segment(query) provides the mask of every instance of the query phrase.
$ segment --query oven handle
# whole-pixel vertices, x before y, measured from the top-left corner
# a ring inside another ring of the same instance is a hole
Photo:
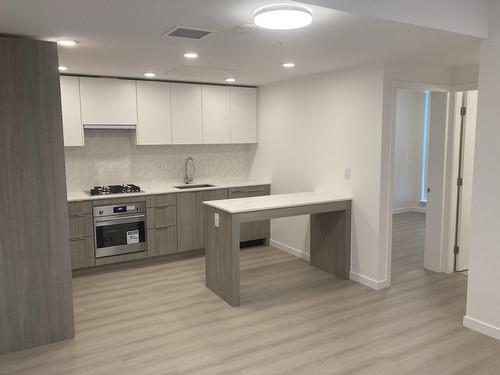
[[[130,223],[139,221],[141,220],[136,220],[142,218],[142,219],[146,218],[144,214],[141,215],[135,215],[123,217],[117,216],[110,216],[103,218],[95,218],[94,221],[96,227],[99,226],[111,225],[125,223]]]

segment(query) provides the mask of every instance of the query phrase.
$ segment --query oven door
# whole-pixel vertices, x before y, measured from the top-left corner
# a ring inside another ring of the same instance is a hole
[[[94,219],[96,258],[137,252],[146,251],[145,220],[144,214],[140,215],[124,216],[113,216]]]

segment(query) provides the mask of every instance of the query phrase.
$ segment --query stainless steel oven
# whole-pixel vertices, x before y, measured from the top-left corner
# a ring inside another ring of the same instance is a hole
[[[145,202],[137,202],[133,203],[119,204],[100,206],[93,207],[95,245],[96,258],[124,254],[146,251],[145,208]]]

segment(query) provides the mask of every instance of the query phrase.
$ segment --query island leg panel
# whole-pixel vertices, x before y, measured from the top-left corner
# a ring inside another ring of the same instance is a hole
[[[349,201],[345,210],[311,215],[310,224],[310,264],[343,279],[350,279],[351,239],[351,202]]]
[[[239,243],[239,220],[238,216],[227,213],[205,205],[204,208],[204,216],[206,275],[206,287],[212,291],[233,307],[240,305],[240,276]],[[219,227],[215,227],[215,214],[219,214]]]

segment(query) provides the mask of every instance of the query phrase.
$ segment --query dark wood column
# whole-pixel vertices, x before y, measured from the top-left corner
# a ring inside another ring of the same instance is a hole
[[[73,305],[66,194],[65,170],[57,48],[55,43],[8,37],[0,37],[0,274],[0,354],[40,346],[74,337]]]

